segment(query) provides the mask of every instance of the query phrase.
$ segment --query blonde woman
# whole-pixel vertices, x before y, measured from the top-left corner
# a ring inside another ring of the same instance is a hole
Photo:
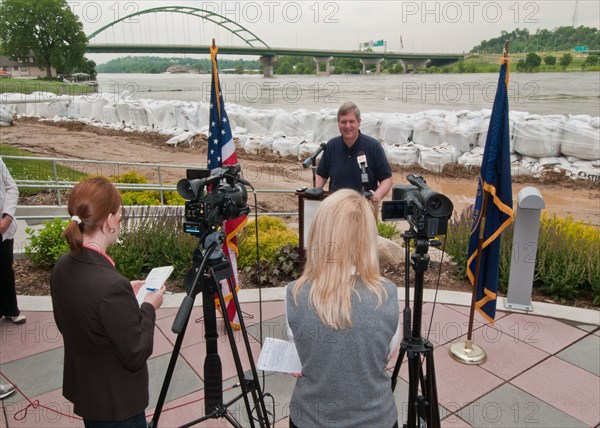
[[[288,284],[286,292],[287,321],[302,364],[302,372],[297,378],[290,405],[290,427],[377,427],[388,428],[397,427],[397,411],[386,366],[400,339],[397,286],[380,275],[376,243],[377,229],[369,202],[358,191],[342,189],[325,199],[316,214],[309,232],[306,265],[302,276],[295,282]]]

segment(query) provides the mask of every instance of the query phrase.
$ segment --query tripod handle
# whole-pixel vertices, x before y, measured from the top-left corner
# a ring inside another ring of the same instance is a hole
[[[188,295],[186,295],[178,311],[172,326],[172,333],[178,334],[182,331],[189,317],[194,303],[194,299]]]

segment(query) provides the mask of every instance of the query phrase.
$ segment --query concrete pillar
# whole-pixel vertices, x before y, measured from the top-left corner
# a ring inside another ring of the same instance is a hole
[[[317,75],[324,75],[328,76],[330,75],[332,70],[330,65],[332,60],[333,60],[333,57],[314,57],[314,61],[316,62],[316,67]],[[320,66],[321,62],[326,64],[324,73],[321,71]]]
[[[505,308],[528,310],[533,310],[531,298],[539,234],[541,210],[545,208],[545,203],[538,189],[531,187],[525,187],[518,193],[518,201],[513,232],[513,243],[508,292],[505,301]]]
[[[366,66],[375,64],[376,66],[376,74],[380,74],[381,70],[381,65],[385,59],[381,58],[369,58],[367,59],[360,59],[360,61],[363,65],[363,74],[366,74]]]
[[[418,59],[419,60],[411,59],[403,59],[402,62],[404,68],[404,72],[407,73],[408,71],[408,66],[412,64],[412,68],[413,72],[417,72],[418,68],[424,67],[428,64],[430,60],[428,59],[422,59],[424,60]]]
[[[259,59],[261,63],[263,66],[263,73],[264,77],[272,77],[273,75],[273,65],[276,61],[277,60],[277,56],[273,55],[268,55],[270,56],[264,55],[266,56],[261,56]]]

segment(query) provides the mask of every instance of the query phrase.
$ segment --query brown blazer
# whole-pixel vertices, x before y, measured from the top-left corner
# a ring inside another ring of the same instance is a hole
[[[155,310],[151,304],[145,302],[139,307],[130,282],[115,269],[104,255],[84,247],[76,256],[70,253],[62,255],[53,270],[51,278],[51,294],[55,320],[64,340],[63,396],[74,404],[74,412],[84,418],[94,421],[121,421],[143,412],[149,403],[147,358],[152,354],[155,317]]]

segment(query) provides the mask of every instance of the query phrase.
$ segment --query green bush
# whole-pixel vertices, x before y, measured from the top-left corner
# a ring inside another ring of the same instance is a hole
[[[150,191],[126,191],[122,193],[122,204],[126,206],[137,205],[147,206],[154,205],[160,205],[160,201],[158,198],[158,192]]]
[[[259,244],[260,259],[275,262],[277,250],[287,245],[297,246],[299,241],[298,234],[289,228],[282,219],[264,216],[258,218]],[[239,267],[243,269],[256,263],[257,254],[256,249],[256,222],[250,222],[242,231],[239,236],[238,243],[238,247],[239,253],[237,262]]]
[[[384,222],[380,222],[377,224],[378,230],[378,234],[384,238],[388,239],[392,239],[397,236],[401,234],[401,231],[399,231],[394,223]]]
[[[181,225],[182,215],[179,209],[164,209],[160,210],[156,207],[144,207],[136,218],[125,215],[119,241],[108,248],[107,252],[115,262],[118,269],[122,274],[130,279],[139,279],[145,277],[152,268],[167,265],[173,265],[174,269],[172,278],[182,277],[190,267],[194,250],[197,245],[197,240],[190,235],[183,232]]]
[[[149,191],[151,190],[141,191],[121,190],[123,201],[123,205],[129,206],[133,205],[144,206],[148,206],[161,205],[160,195],[160,191]],[[148,184],[147,178],[140,174],[134,171],[130,171],[114,178],[113,181],[118,183],[137,184]],[[163,201],[165,205],[170,205],[175,206],[184,205],[185,201],[176,191],[165,191],[163,194]]]
[[[572,217],[562,218],[542,215],[537,248],[531,243],[513,242],[513,229],[512,225],[503,231],[501,239],[499,285],[500,290],[506,293],[508,287],[511,259],[516,258],[524,262],[535,259],[534,284],[541,292],[559,301],[573,300],[583,295],[591,295],[594,304],[600,305],[600,232],[598,228],[580,221],[575,221]],[[447,253],[451,255],[456,265],[455,271],[458,277],[466,278],[467,255],[472,214],[472,208],[462,212],[458,218],[451,219],[448,232],[445,238],[445,246]]]
[[[176,191],[166,191],[168,192],[163,192],[164,201],[166,205],[175,206],[183,206],[185,203],[185,199],[180,196]]]
[[[56,218],[52,220],[44,222],[44,227],[37,232],[28,227],[24,230],[29,236],[29,243],[25,248],[25,253],[33,262],[36,266],[49,268],[54,266],[61,255],[69,251],[68,244],[61,236],[69,221]]]
[[[594,304],[600,305],[600,229],[580,221],[576,221],[570,216],[563,218],[542,215],[536,265],[535,280],[539,285],[541,291],[557,299],[563,300],[576,298],[583,294],[591,294]]]
[[[254,264],[243,269],[249,276],[249,278],[252,282],[261,286],[272,287],[282,286],[289,282],[298,278],[301,273],[301,268],[299,250],[298,246],[289,244],[277,249],[274,254],[274,261],[262,260],[260,264],[260,269]]]
[[[113,182],[121,183],[134,184],[147,184],[148,182],[146,177],[134,171],[130,171],[118,176],[113,177]]]

